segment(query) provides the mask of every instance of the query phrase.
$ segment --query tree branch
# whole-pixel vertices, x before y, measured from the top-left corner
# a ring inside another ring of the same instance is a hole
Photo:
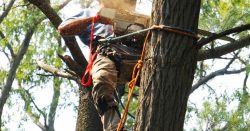
[[[201,39],[197,44],[201,47],[208,43],[217,39],[233,33],[236,33],[241,32],[247,30],[249,30],[250,28],[250,24],[246,24],[248,25],[244,25],[230,29],[217,34],[213,34],[213,35],[207,38]]]
[[[198,61],[202,61],[203,60],[217,58],[221,56],[234,51],[239,49],[250,45],[250,36],[248,36],[244,38],[236,41],[234,42],[233,42],[220,46],[213,49],[207,50],[201,50],[198,55],[197,58]]]
[[[202,85],[209,81],[210,80],[216,77],[217,76],[228,74],[235,74],[240,73],[246,70],[244,69],[246,68],[242,68],[238,70],[234,70],[228,71],[228,69],[233,62],[236,58],[236,56],[224,67],[224,68],[213,72],[210,74],[200,79],[197,83],[193,85],[191,89],[190,94],[197,89]],[[239,54],[235,54],[237,55]]]
[[[52,74],[42,74],[38,73],[35,75],[46,76],[44,77],[52,76],[56,76]]]
[[[59,5],[58,8],[61,9],[67,5],[71,0],[66,0],[66,1]]]
[[[204,30],[200,29],[198,29],[198,34],[205,36],[211,36],[216,35],[218,34],[214,33]],[[236,40],[232,38],[227,36],[223,36],[219,38],[222,40],[229,41],[229,42],[233,42]]]
[[[75,62],[70,56],[66,55],[62,56],[63,55],[58,54],[58,57],[62,59],[66,64],[70,70],[75,71],[73,72],[77,73],[77,74],[80,78],[84,72],[84,70],[80,67],[82,66],[78,65],[79,64]]]
[[[20,63],[23,58],[23,57],[27,50],[31,39],[34,32],[36,28],[36,27],[40,21],[39,20],[35,22],[34,23],[32,27],[31,27],[25,35],[24,39],[20,48],[17,54],[17,55],[13,61],[13,63],[11,65],[8,75],[6,83],[3,88],[1,92],[0,101],[0,128],[1,126],[1,118],[3,110],[4,104],[5,104],[7,99],[9,96],[10,91],[12,86],[12,84],[16,75],[16,71]],[[42,5],[44,5],[43,3]]]
[[[50,103],[50,108],[48,122],[48,127],[49,129],[47,130],[54,130],[54,126],[55,116],[59,100],[60,94],[60,86],[61,82],[60,82],[59,78],[54,77],[53,84],[53,89],[54,91],[51,104]]]
[[[246,74],[243,82],[243,92],[245,90],[246,91],[247,86],[247,82],[249,75],[250,74]]]
[[[4,53],[4,54],[7,58],[9,62],[11,61],[8,53],[7,54],[4,50],[0,50],[0,51]]]
[[[77,83],[81,83],[81,81],[79,77],[71,75],[71,74],[64,72],[56,68],[44,63],[41,61],[37,61],[38,66],[45,70],[46,71],[51,73],[55,75],[56,76],[62,77],[65,78],[76,81]]]
[[[34,124],[35,122],[37,126],[43,130],[43,128],[44,130],[47,125],[46,124],[47,119],[46,115],[36,104],[32,98],[31,95],[27,90],[23,89],[31,101],[32,103],[35,107],[37,111],[41,114],[42,114],[43,118],[44,116],[45,125],[42,125],[38,120],[37,122],[33,116],[35,115],[30,115],[31,118],[34,119]],[[30,112],[30,113],[34,114],[31,112]]]
[[[30,30],[29,29],[25,36],[21,46],[17,54],[17,56],[13,61],[13,63],[10,68],[7,79],[6,84],[4,86],[3,90],[1,91],[0,102],[0,124],[1,122],[1,118],[4,105],[5,104],[7,99],[9,96],[10,91],[12,86],[12,84],[16,75],[16,71],[21,61],[29,46],[30,41],[35,30],[36,25],[33,29],[32,27]]]
[[[1,13],[0,20],[0,25],[4,19],[8,14],[12,7],[15,1],[16,0],[12,0],[8,3],[7,8],[3,13],[2,15]]]
[[[83,69],[83,71],[86,67],[87,63],[87,61],[82,53],[78,44],[77,43],[75,38],[73,37],[63,37],[65,43],[69,49],[70,52],[74,59]],[[29,1],[40,9],[48,18],[54,26],[56,29],[62,21],[61,19],[50,5],[44,0],[29,0]]]
[[[60,17],[58,16],[56,12],[50,5],[46,0],[29,0],[29,1],[41,10],[47,17],[55,27],[56,29],[62,21]]]
[[[224,69],[218,70],[201,79],[201,80],[192,86],[192,88],[190,92],[190,94],[194,92],[195,90],[199,88],[199,86],[200,86],[205,83],[217,76],[228,74],[237,74],[242,72],[245,71],[245,68],[240,68],[242,69],[236,70],[228,71]]]
[[[15,57],[15,55],[12,47],[10,43],[8,41],[7,43],[7,47],[9,50],[12,58],[14,59]],[[5,37],[4,33],[0,30],[0,38],[1,36],[3,40]]]
[[[45,70],[45,71],[55,75],[56,76],[69,79],[70,80],[74,80],[79,86],[79,88],[81,88],[82,93],[87,94],[89,93],[89,89],[88,91],[89,88],[83,88],[81,81],[81,79],[77,76],[71,74],[73,73],[70,73],[64,72],[56,68],[46,64],[40,61],[37,61],[39,67],[40,67]]]

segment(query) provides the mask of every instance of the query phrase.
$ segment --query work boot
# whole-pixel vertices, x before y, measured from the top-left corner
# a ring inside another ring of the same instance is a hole
[[[116,131],[118,125],[120,120],[120,116],[118,111],[117,108],[118,107],[113,107],[109,109],[101,116],[101,120],[103,124],[103,130],[106,131]]]

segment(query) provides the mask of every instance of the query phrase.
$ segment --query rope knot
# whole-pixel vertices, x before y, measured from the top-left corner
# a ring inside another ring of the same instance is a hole
[[[142,68],[144,56],[145,48],[145,46],[147,42],[148,37],[150,33],[150,30],[147,34],[146,38],[145,39],[142,52],[141,57],[141,58],[134,67],[132,76],[132,80],[130,81],[128,85],[129,87],[128,96],[128,100],[126,106],[119,123],[116,131],[121,131],[123,128],[127,118],[128,110],[130,102],[132,97],[133,91],[135,87],[136,82],[139,76],[141,68]]]
[[[133,79],[129,82],[128,86],[130,89],[134,87],[133,86],[135,85],[135,79]]]
[[[143,62],[142,60],[138,60],[137,67],[137,69],[141,69],[142,68]]]

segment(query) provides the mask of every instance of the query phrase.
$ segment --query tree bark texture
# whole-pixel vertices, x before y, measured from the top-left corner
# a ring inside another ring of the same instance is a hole
[[[142,72],[142,77],[140,89],[140,100],[134,130],[139,131],[182,131],[183,129],[185,115],[188,97],[192,84],[197,63],[196,59],[198,51],[197,44],[196,46],[197,40],[187,36],[159,30],[152,33],[151,40],[148,44]],[[179,27],[197,33],[200,4],[200,0],[155,0],[153,4],[151,24]]]
[[[79,103],[78,114],[77,122],[76,127],[76,131],[102,131],[102,124],[100,120],[100,118],[95,107],[94,106],[92,97],[91,99],[91,94],[87,93],[86,92],[81,90],[80,93]],[[86,88],[80,85],[79,86],[79,87],[84,88]]]

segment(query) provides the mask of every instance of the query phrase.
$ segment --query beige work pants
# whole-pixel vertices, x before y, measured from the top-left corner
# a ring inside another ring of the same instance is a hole
[[[99,108],[103,108],[106,110],[100,114],[103,125],[104,131],[115,131],[119,122],[120,118],[117,111],[118,107],[117,102],[116,104],[114,95],[117,81],[117,71],[114,62],[107,57],[100,55],[98,55],[94,62],[92,70],[92,75],[93,85],[92,94],[95,104],[96,107],[98,111],[102,110],[104,110]]]

